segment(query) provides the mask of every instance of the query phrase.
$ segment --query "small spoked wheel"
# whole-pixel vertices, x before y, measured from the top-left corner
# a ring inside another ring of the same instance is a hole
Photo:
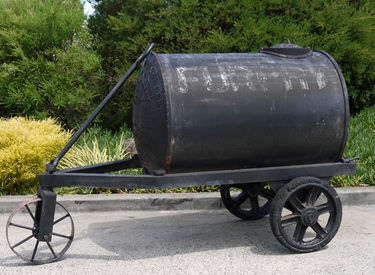
[[[309,177],[300,177],[293,180],[281,188],[277,193],[272,203],[270,214],[270,222],[273,233],[280,243],[292,251],[301,252],[312,252],[320,249],[329,243],[338,231],[341,222],[342,214],[342,208],[340,200],[335,190],[327,183],[317,178]]]
[[[60,204],[56,202],[55,215],[55,219],[53,225],[52,237],[50,241],[46,237],[43,241],[37,239],[39,224],[36,215],[37,204],[42,203],[42,199],[39,196],[29,201],[22,203],[11,213],[6,226],[6,235],[8,243],[12,251],[23,260],[31,264],[41,264],[53,262],[61,258],[71,245],[74,235],[74,226],[72,218],[67,210]]]
[[[242,219],[247,220],[255,220],[259,219],[263,217],[269,213],[272,200],[274,196],[274,192],[265,184],[257,183],[252,183],[250,184],[224,185],[220,185],[220,190],[221,196],[223,203],[228,210],[234,215]]]

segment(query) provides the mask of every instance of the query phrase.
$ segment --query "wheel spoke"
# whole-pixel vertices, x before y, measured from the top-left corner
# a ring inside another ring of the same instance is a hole
[[[319,238],[322,238],[326,236],[327,234],[326,230],[322,228],[320,224],[318,222],[316,223],[315,224],[311,226],[314,231],[315,231]]]
[[[293,236],[294,240],[300,243],[301,242],[302,242],[304,236],[307,228],[307,226],[303,225],[302,222],[298,222],[295,229]]]
[[[25,205],[25,207],[27,210],[29,214],[35,223],[35,218],[30,209],[28,205]]]
[[[316,202],[321,194],[321,189],[315,186],[311,188],[307,195],[306,201],[308,205],[313,206]]]
[[[301,219],[299,214],[291,214],[287,215],[283,217],[281,217],[281,224],[282,226],[289,225],[293,224],[300,221],[300,219]]]
[[[61,234],[52,232],[52,236],[53,235],[64,238],[71,239],[72,239],[72,236],[68,236]]]
[[[61,221],[70,216],[70,214],[66,214],[66,215],[62,217],[55,221],[54,221],[53,225],[54,223],[54,225]]]
[[[293,194],[289,197],[288,201],[290,204],[294,209],[295,210],[300,213],[305,207],[300,200],[295,194]]]
[[[285,205],[284,206],[285,208],[292,212],[294,212],[294,208],[293,208],[291,203],[288,202],[290,201],[286,201]]]
[[[11,222],[10,224],[9,222],[9,225],[17,227],[24,229],[30,230],[34,230],[32,229],[34,228],[30,227],[17,224]]]
[[[34,261],[34,260],[37,250],[39,244],[39,240],[37,240],[35,245],[31,259],[31,262]]]
[[[46,240],[47,245],[49,248],[54,257],[54,258],[58,258],[57,257],[49,241]]]
[[[325,204],[324,204],[317,206],[316,207],[319,213],[319,215],[326,214],[324,213],[329,213],[333,210],[329,204],[327,203]]]
[[[259,195],[269,200],[272,200],[274,198],[275,194],[272,190],[268,190],[264,189],[263,190],[259,192]]]
[[[247,198],[248,197],[246,193],[245,192],[241,192],[234,200],[234,205],[235,207],[239,207]]]
[[[266,208],[270,207],[271,203],[272,205],[272,200],[269,200],[260,208],[264,209],[268,209]]]
[[[22,244],[27,241],[33,237],[33,235],[31,235],[29,236],[16,244],[15,245],[11,247],[13,249],[18,246]]]
[[[248,198],[250,198],[250,201],[252,209],[253,212],[258,213],[259,211],[259,205],[258,198],[256,197],[252,197],[254,196]]]

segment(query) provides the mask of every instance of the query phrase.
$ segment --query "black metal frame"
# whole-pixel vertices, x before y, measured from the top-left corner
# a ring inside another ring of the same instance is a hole
[[[351,174],[355,173],[356,169],[356,163],[352,161],[348,162],[340,162],[312,164],[257,168],[226,170],[196,172],[186,173],[168,174],[161,176],[150,175],[120,174],[108,174],[106,173],[132,168],[141,168],[137,154],[133,158],[81,167],[57,171],[53,174],[46,173],[38,175],[41,188],[72,187],[127,188],[134,189],[138,188],[147,189],[157,189],[215,185],[266,182],[273,182],[288,181],[294,178],[302,176],[311,176],[319,178],[327,178],[338,175]]]
[[[228,170],[207,171],[186,173],[151,175],[125,174],[109,174],[107,173],[133,168],[142,168],[141,164],[137,155],[127,159],[62,170],[56,170],[58,163],[107,103],[126,81],[139,65],[151,51],[153,44],[151,44],[146,51],[142,54],[81,127],[73,136],[52,162],[46,164],[46,173],[38,175],[40,184],[38,195],[42,199],[37,208],[35,222],[38,226],[38,241],[50,241],[53,224],[56,195],[52,189],[58,187],[83,187],[145,189],[158,189],[182,187],[241,184],[246,184],[266,182],[274,186],[280,186],[295,178],[303,176],[310,176],[323,179],[329,179],[335,175],[354,174],[356,170],[356,161],[344,159],[339,162],[269,167]]]

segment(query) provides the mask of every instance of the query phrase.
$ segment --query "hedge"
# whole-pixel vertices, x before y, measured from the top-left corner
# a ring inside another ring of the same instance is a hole
[[[283,38],[288,37],[293,43],[316,50],[324,50],[330,53],[340,65],[349,89],[350,101],[353,113],[361,109],[375,104],[375,1],[371,0],[251,0],[230,0],[226,1],[214,0],[175,0],[171,1],[159,0],[150,1],[146,0],[96,0],[96,12],[88,21],[88,26],[95,39],[94,45],[101,57],[108,90],[117,81],[135,59],[151,42],[155,42],[155,51],[163,53],[247,52],[257,52],[260,48],[279,43]],[[125,120],[131,124],[131,95],[134,89],[136,77],[132,77],[125,93],[117,99],[112,108],[121,123]],[[116,120],[106,124],[114,124]]]
[[[103,74],[101,69],[100,58],[92,48],[91,38],[84,23],[85,17],[80,0],[67,0],[63,1],[47,0],[1,0],[0,5],[0,117],[25,116],[43,119],[50,117],[56,118],[68,128],[72,128],[81,123],[96,106],[101,96],[100,92],[107,93],[101,89]]]

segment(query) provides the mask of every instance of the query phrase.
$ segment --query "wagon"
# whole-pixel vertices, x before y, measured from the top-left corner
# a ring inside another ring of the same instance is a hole
[[[161,110],[164,100],[153,100],[146,86],[158,87],[158,77],[168,71],[175,58],[186,66],[177,66],[175,82],[169,86],[177,85],[175,99],[171,95],[168,100],[178,101],[187,96],[190,84],[197,92],[200,73],[205,86],[205,97],[197,100],[198,94],[183,103],[186,117],[191,106],[191,117],[212,105],[212,98],[228,102],[228,92],[232,101],[239,89],[251,90],[249,71],[246,67],[246,78],[242,81],[240,72],[233,73],[234,69],[242,70],[245,65],[254,63],[254,56],[250,56],[250,61],[240,68],[227,63],[232,60],[245,60],[247,56],[228,55],[230,59],[220,62],[220,56],[211,55],[199,56],[199,60],[204,60],[204,69],[192,71],[193,75],[180,75],[189,69],[188,65],[199,61],[193,56],[151,56],[152,43],[142,54],[56,157],[46,165],[46,172],[39,175],[39,187],[37,197],[27,202],[21,203],[10,215],[6,228],[7,239],[12,252],[30,264],[41,264],[56,261],[68,250],[74,238],[74,225],[70,213],[56,199],[54,188],[67,187],[128,188],[158,189],[182,187],[220,185],[220,193],[224,206],[234,215],[243,220],[257,220],[269,214],[272,233],[281,244],[294,252],[309,252],[318,250],[328,244],[338,231],[342,216],[341,202],[336,192],[329,184],[332,176],[354,174],[356,170],[356,160],[342,157],[348,132],[349,113],[346,88],[342,75],[333,59],[323,52],[313,56],[312,51],[289,43],[261,50],[259,57],[266,63],[258,65],[272,76],[268,79],[271,86],[265,85],[265,75],[254,75],[259,82],[254,89],[254,99],[272,98],[270,110],[260,110],[264,113],[274,112],[276,98],[283,104],[289,104],[286,96],[278,97],[279,90],[277,81],[282,80],[286,86],[282,90],[291,91],[289,84],[293,86],[293,77],[283,78],[270,71],[280,60],[291,59],[290,68],[302,74],[299,83],[304,91],[308,84],[312,90],[316,85],[317,93],[309,99],[322,96],[314,106],[325,106],[324,100],[337,106],[319,114],[318,126],[314,126],[313,133],[319,131],[319,135],[306,134],[300,142],[286,138],[292,135],[287,131],[279,132],[277,136],[284,136],[283,140],[259,145],[260,140],[249,140],[254,134],[242,129],[245,140],[235,140],[245,146],[220,149],[216,155],[209,151],[211,144],[219,141],[205,139],[205,133],[213,132],[201,130],[201,137],[208,153],[206,157],[204,148],[198,147],[204,157],[196,157],[191,151],[190,143],[182,140],[187,136],[194,140],[186,129],[177,125],[168,126],[168,146],[164,151],[147,139],[147,132],[162,140],[160,119],[150,126],[151,131],[143,127]],[[147,117],[142,106],[135,107],[133,123],[138,122],[134,127],[137,145],[138,154],[128,159],[56,171],[57,164],[103,108],[146,57],[147,59],[137,85],[146,88],[137,94],[148,104],[158,104],[147,111],[152,114]],[[335,75],[327,77],[332,81],[329,89],[323,84],[322,71],[329,66]],[[243,154],[247,143],[257,143],[258,147],[251,147],[251,153],[261,146],[258,154],[249,158]],[[116,174],[110,173],[131,168],[143,168],[144,174]],[[227,92],[223,90],[209,98],[206,92],[213,90],[216,84],[227,86]],[[10,232],[15,229],[27,232],[24,238],[14,241]],[[308,131],[311,119],[305,117],[306,122],[289,131]],[[147,79],[147,66],[153,66],[152,61],[164,65],[160,73],[153,67]],[[28,215],[31,225],[18,223],[17,216]],[[185,150],[182,157],[178,151],[169,151],[176,143]],[[302,60],[309,69],[303,71],[295,66]],[[280,113],[269,117],[269,128],[275,120],[280,118]],[[249,108],[238,110],[242,105],[235,104],[236,114],[247,112]],[[175,118],[185,119],[173,107],[167,113],[175,112]],[[286,157],[283,142],[288,144],[291,157]],[[231,72],[224,74],[220,64],[226,64]],[[339,95],[330,102],[333,86]],[[165,83],[175,78],[167,76],[164,80],[163,89],[167,87]],[[311,82],[311,75],[319,75],[315,84]],[[300,96],[304,98],[306,94],[291,95],[292,100]],[[219,68],[216,80],[211,71]],[[212,62],[219,62],[218,67],[206,65]],[[311,117],[321,109],[314,107]],[[236,85],[231,85],[231,77],[235,77]],[[202,115],[195,124],[202,123]],[[333,143],[341,143],[331,150]],[[291,111],[284,107],[283,114]],[[257,106],[263,106],[258,99]],[[314,65],[318,61],[325,64]],[[305,112],[304,108],[299,108],[300,112]],[[314,145],[327,149],[321,150]],[[324,55],[325,61],[319,61]],[[244,101],[243,95],[238,101]],[[286,122],[280,122],[284,128]],[[318,152],[312,152],[310,146]],[[45,250],[39,250],[43,244]],[[273,88],[276,94],[271,94]],[[204,127],[211,127],[206,123]]]

